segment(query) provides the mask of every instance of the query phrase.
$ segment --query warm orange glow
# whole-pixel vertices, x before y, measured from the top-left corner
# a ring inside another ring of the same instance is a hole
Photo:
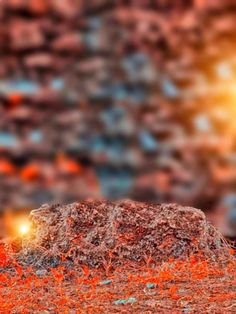
[[[5,212],[3,216],[0,220],[1,225],[0,226],[1,232],[3,237],[7,238],[8,237],[13,237],[11,238],[18,237],[22,237],[28,235],[31,229],[31,223],[27,212],[23,213],[15,213],[10,209]]]
[[[21,236],[27,236],[25,235],[29,234],[31,228],[30,227],[30,222],[26,219],[27,220],[22,220],[17,223],[17,233]]]
[[[25,235],[30,231],[30,227],[29,224],[23,224],[22,225],[21,224],[19,228],[19,232],[21,235]]]

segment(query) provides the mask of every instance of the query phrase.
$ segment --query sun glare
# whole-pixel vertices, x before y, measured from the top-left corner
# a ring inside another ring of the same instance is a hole
[[[27,222],[23,222],[25,223],[21,223],[18,228],[18,231],[21,236],[27,235],[29,233],[30,229],[30,224]]]

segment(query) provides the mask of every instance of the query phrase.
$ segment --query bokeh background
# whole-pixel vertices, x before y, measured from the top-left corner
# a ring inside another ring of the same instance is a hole
[[[2,0],[0,5],[0,213],[28,211],[45,203],[68,203],[89,197],[114,199],[129,198],[142,201],[163,202],[175,202],[203,209],[225,235],[235,236],[236,216],[236,49],[236,0],[217,0]]]

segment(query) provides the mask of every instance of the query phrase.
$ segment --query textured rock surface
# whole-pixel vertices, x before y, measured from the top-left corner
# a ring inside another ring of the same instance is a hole
[[[29,239],[24,240],[23,249],[20,254],[23,259],[30,263],[37,264],[47,263],[51,264],[58,263],[61,258],[65,260],[97,267],[109,262],[119,264],[123,261],[132,261],[137,262],[149,260],[156,262],[164,261],[173,258],[185,258],[198,252],[206,256],[216,258],[227,252],[227,248],[216,230],[207,222],[204,214],[200,210],[188,207],[179,206],[175,204],[163,205],[156,205],[140,203],[129,201],[112,202],[104,201],[86,201],[65,206],[52,206],[44,205],[40,209],[32,211],[31,216],[33,231]]]

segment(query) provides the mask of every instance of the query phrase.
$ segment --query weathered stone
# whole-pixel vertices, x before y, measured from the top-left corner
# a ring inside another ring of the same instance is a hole
[[[95,267],[101,266],[109,261],[119,264],[125,261],[144,262],[148,259],[154,262],[166,261],[172,258],[186,258],[194,254],[200,254],[205,256],[217,258],[220,254],[226,254],[227,249],[218,233],[206,220],[204,213],[197,209],[172,204],[166,205],[157,205],[127,201],[114,202],[102,201],[86,201],[65,206],[54,206],[44,205],[40,209],[32,211],[31,218],[33,229],[30,238],[24,241],[22,253],[26,261],[34,253],[38,263],[39,255],[43,264],[50,255],[55,258],[63,256],[65,260],[89,265]],[[44,252],[43,257],[37,253]]]

